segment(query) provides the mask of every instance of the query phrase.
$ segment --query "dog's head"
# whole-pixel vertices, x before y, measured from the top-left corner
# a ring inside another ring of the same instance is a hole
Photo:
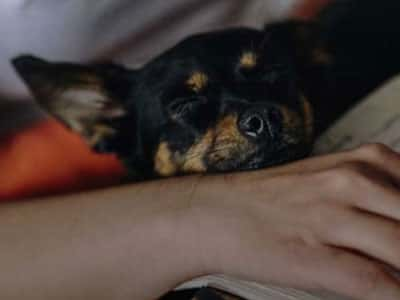
[[[303,157],[311,148],[313,127],[312,110],[299,85],[295,61],[302,55],[297,48],[298,41],[306,36],[306,26],[299,24],[282,25],[278,24],[261,31],[246,29],[234,29],[198,35],[190,37],[138,70],[131,70],[112,64],[80,65],[48,62],[31,56],[21,56],[13,61],[15,67],[32,91],[39,103],[49,112],[73,130],[82,135],[93,148],[101,152],[116,152],[126,163],[127,167],[144,177],[161,176],[198,172],[212,172],[253,169],[273,165]]]

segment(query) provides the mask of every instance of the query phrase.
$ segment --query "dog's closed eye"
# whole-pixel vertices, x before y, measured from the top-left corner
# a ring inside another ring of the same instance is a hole
[[[181,97],[174,100],[170,103],[167,106],[167,111],[172,118],[176,120],[183,120],[189,115],[197,109],[198,107],[207,102],[207,98],[203,96],[189,96],[187,97]]]

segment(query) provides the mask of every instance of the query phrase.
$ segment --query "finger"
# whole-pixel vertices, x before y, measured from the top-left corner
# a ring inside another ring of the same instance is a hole
[[[330,169],[342,164],[352,162],[366,162],[386,173],[395,179],[400,185],[400,154],[388,147],[382,144],[367,144],[355,149],[343,151],[341,152],[308,158],[282,166],[271,168],[265,171],[265,175],[274,176],[290,173],[310,173]]]
[[[370,300],[391,300],[400,299],[400,286],[396,280],[390,275],[384,269],[380,264],[369,259],[342,249],[336,248],[325,247],[313,255],[310,262],[304,259],[300,276],[310,282],[306,283],[299,280],[300,284],[307,284],[317,290],[320,289],[332,291],[355,299]]]
[[[326,176],[325,181],[329,181],[331,193],[328,193],[330,199],[337,203],[342,203],[345,205],[395,220],[400,221],[400,191],[393,178],[386,172],[376,168],[370,164],[363,162],[359,163],[344,163],[338,168],[324,172]]]
[[[376,181],[372,187],[371,182],[369,187],[365,187],[362,192],[362,197],[360,194],[350,196],[345,198],[348,203],[353,207],[364,211],[383,216],[400,222],[400,193],[399,189],[394,187],[386,182],[381,181],[378,185]],[[353,192],[359,193],[360,189]]]
[[[344,210],[338,214],[331,220],[326,220],[327,227],[320,229],[319,234],[322,241],[330,245],[352,249],[371,257],[378,259],[400,269],[400,224],[392,220],[382,218],[378,216],[355,210],[353,211]]]
[[[369,144],[361,147],[354,151],[351,151],[347,153],[355,159],[363,161],[368,163],[373,167],[377,168],[378,173],[385,173],[391,177],[399,186],[400,182],[400,154],[389,147],[382,144]]]

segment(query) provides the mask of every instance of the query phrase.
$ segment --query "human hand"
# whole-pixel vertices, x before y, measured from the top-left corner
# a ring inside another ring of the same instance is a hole
[[[400,299],[400,285],[387,271],[381,262],[400,268],[400,164],[400,155],[382,145],[372,144],[342,153],[313,158],[277,168],[257,172],[230,174],[225,176],[205,177],[201,179],[191,199],[185,224],[192,224],[184,231],[193,230],[189,241],[195,245],[205,273],[223,273],[245,279],[307,289],[321,289],[330,290],[357,299],[384,299],[389,300]]]

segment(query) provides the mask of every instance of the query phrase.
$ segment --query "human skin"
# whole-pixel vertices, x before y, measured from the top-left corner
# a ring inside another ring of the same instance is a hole
[[[387,272],[382,262],[400,269],[400,155],[383,145],[367,145],[355,150],[309,159],[280,167],[261,171],[214,176],[192,176],[130,185],[106,190],[5,204],[0,209],[0,299],[155,299],[184,281],[200,275],[223,273],[244,279],[307,289],[321,289],[332,290],[356,299],[385,300],[400,299],[400,286]]]

